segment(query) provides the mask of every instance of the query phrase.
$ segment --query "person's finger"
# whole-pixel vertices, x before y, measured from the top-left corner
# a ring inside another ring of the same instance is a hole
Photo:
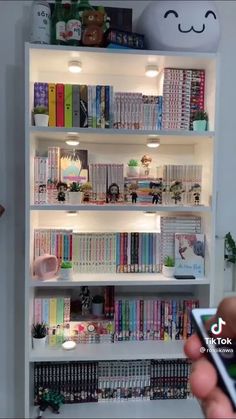
[[[222,318],[225,323],[226,323],[222,328],[222,332],[219,336],[232,338],[236,338],[236,298],[234,297],[230,297],[222,300],[218,307],[216,315],[206,322],[206,326],[208,330],[212,324],[217,323],[219,318]]]
[[[217,384],[217,374],[212,364],[204,358],[201,358],[193,364],[193,368],[192,373],[190,377],[190,382],[192,391],[195,396],[201,399],[205,399],[213,390]]]
[[[233,411],[232,406],[229,399],[223,392],[219,387],[215,387],[213,390],[203,402],[202,405],[207,419],[235,419],[236,415]]]
[[[202,357],[202,352],[201,354],[200,349],[202,346],[201,342],[200,340],[196,334],[194,334],[186,341],[184,347],[184,351],[187,357],[188,357],[193,361],[195,361]]]

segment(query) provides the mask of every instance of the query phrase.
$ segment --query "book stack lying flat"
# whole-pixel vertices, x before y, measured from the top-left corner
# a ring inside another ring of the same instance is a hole
[[[184,130],[188,130],[192,129],[192,123],[194,112],[200,110],[204,110],[204,98],[205,76],[205,71],[203,70],[180,69],[172,68],[164,68],[163,100],[162,129],[171,129],[176,130],[180,129]]]

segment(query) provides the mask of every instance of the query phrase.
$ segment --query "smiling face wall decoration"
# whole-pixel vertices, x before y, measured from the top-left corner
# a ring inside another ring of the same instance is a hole
[[[140,18],[138,25],[139,32],[144,34],[148,48],[154,50],[160,50],[210,52],[215,52],[218,46],[220,34],[219,16],[213,1],[169,1],[154,1],[147,6]]]

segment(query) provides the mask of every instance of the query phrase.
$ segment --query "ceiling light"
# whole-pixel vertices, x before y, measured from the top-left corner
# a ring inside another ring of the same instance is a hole
[[[68,66],[69,71],[72,73],[80,73],[82,70],[82,66],[81,62],[76,60],[77,61],[73,60],[75,61],[69,61]]]
[[[79,143],[79,141],[77,140],[66,140],[66,144],[70,146],[77,146]]]
[[[146,145],[150,148],[156,148],[160,146],[160,139],[158,137],[154,136],[149,136],[151,137],[148,137]]]
[[[159,73],[159,70],[157,66],[155,65],[147,65],[145,69],[145,75],[148,77],[152,78],[156,77]]]
[[[71,132],[67,134],[66,144],[72,146],[77,146],[79,143],[78,137],[79,139],[79,137],[77,133],[75,132]]]
[[[77,215],[77,212],[75,211],[68,211],[66,212],[67,216],[73,217]]]

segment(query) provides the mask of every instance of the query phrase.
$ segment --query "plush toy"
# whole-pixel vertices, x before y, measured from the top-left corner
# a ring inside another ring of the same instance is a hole
[[[100,11],[93,11],[89,10],[84,12],[83,17],[83,25],[84,27],[82,39],[83,45],[90,46],[101,46],[103,42],[103,38],[104,32],[103,33],[104,17],[104,13]]]
[[[156,1],[152,2],[146,7],[139,20],[138,27],[138,31],[144,34],[147,46],[147,48],[154,50],[189,51],[208,52],[215,52],[218,46],[220,34],[220,30],[219,17],[214,2],[210,1],[181,1],[177,0],[171,1],[166,0],[164,1]]]

